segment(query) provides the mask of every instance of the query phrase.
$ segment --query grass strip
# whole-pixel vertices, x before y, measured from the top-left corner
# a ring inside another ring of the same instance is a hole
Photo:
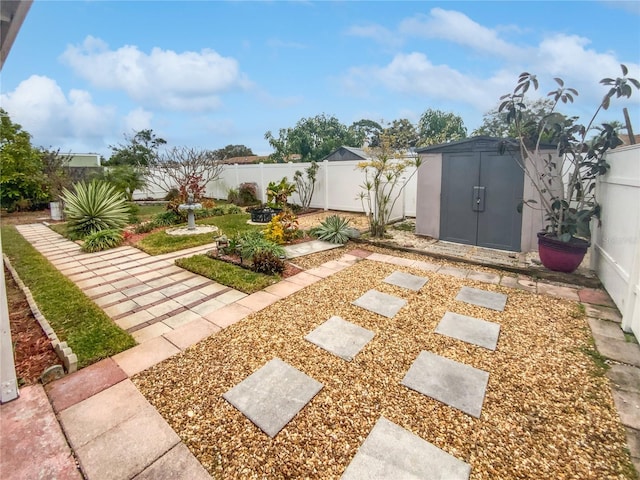
[[[271,276],[249,270],[220,260],[216,260],[204,255],[197,255],[190,257],[176,260],[176,265],[227,286],[243,292],[249,294],[259,291],[270,285],[277,283],[281,278],[278,276]]]
[[[23,281],[29,288],[36,302],[61,341],[65,341],[77,356],[79,368],[84,367],[136,345],[135,341],[131,335],[120,328],[72,282],[61,273],[45,258],[12,226],[3,226],[1,230],[3,251],[9,258]]]

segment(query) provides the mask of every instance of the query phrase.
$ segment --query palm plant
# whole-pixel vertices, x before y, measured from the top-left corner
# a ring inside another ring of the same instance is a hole
[[[95,180],[88,184],[81,182],[75,185],[74,192],[64,189],[62,196],[65,206],[64,210],[68,223],[68,230],[70,234],[80,238],[102,230],[113,229],[122,229],[127,223],[129,212],[129,207],[123,195],[112,185],[103,181]]]

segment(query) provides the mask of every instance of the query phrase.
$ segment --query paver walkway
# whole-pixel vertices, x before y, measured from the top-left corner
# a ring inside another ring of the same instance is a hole
[[[92,254],[82,253],[78,246],[41,225],[18,226],[19,231],[46,257],[90,296],[118,323],[133,332],[141,345],[90,366],[49,385],[45,389],[83,471],[90,480],[136,478],[210,478],[206,472],[166,423],[140,394],[128,378],[208,336],[301,289],[348,267],[362,258],[402,266],[521,289],[587,303],[587,313],[599,349],[619,361],[610,372],[617,406],[627,430],[633,460],[640,468],[640,426],[638,422],[640,346],[627,342],[618,325],[619,317],[606,295],[598,291],[537,282],[527,277],[491,274],[375,253],[363,250],[353,250],[340,259],[303,272],[255,294],[247,296],[180,269],[172,263],[177,258],[202,253],[214,247],[209,245],[175,253],[153,257],[128,247]],[[1,408],[3,427],[11,411],[31,408],[23,390],[22,397]],[[3,455],[0,464],[0,475],[9,465],[3,441]],[[75,470],[67,476],[61,466],[57,478],[78,478]],[[24,438],[34,439],[28,431],[22,431]],[[42,416],[53,419],[53,410]],[[627,356],[620,361],[619,351]],[[24,478],[39,478],[36,474]]]

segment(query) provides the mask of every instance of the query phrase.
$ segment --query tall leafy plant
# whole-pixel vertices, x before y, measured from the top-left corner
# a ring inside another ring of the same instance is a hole
[[[298,169],[294,175],[294,181],[296,185],[296,190],[300,198],[302,208],[304,211],[308,210],[312,199],[315,188],[317,174],[319,167],[316,161],[312,161],[309,167],[304,170],[304,173]]]
[[[83,238],[96,232],[111,229],[122,229],[127,223],[129,208],[124,196],[112,185],[103,181],[95,180],[88,184],[81,182],[75,185],[74,191],[64,189],[62,196],[65,205],[64,210],[68,223],[68,230],[70,234],[78,238]]]
[[[601,79],[600,83],[609,88],[586,126],[581,124],[566,121],[566,117],[557,111],[560,104],[572,103],[578,95],[578,90],[566,86],[562,78],[554,78],[557,87],[547,95],[553,101],[548,113],[532,125],[528,111],[531,102],[526,101],[527,93],[539,88],[537,76],[527,72],[521,73],[513,91],[501,97],[499,112],[504,112],[516,135],[516,141],[503,141],[502,150],[512,149],[517,151],[516,158],[538,194],[538,199],[524,199],[518,207],[520,211],[524,205],[544,211],[547,235],[568,243],[574,237],[590,240],[590,224],[593,218],[600,219],[601,208],[596,199],[596,179],[610,169],[605,157],[607,151],[622,144],[614,127],[610,124],[595,125],[596,118],[601,111],[608,109],[613,98],[630,97],[634,87],[640,90],[640,81],[628,77],[628,68],[621,64],[622,77]],[[545,136],[558,139],[556,156],[543,151],[541,143]],[[533,143],[531,133],[533,127],[536,132]],[[588,138],[596,132],[595,138]]]
[[[395,143],[394,136],[384,132],[380,137],[380,147],[368,150],[371,160],[359,163],[358,168],[364,172],[365,176],[359,196],[364,210],[368,216],[370,231],[371,235],[376,238],[382,238],[386,231],[386,227],[390,220],[390,216],[397,201],[407,183],[421,165],[421,161],[419,157],[411,159],[404,157],[404,151],[395,151],[392,147]],[[416,170],[407,178],[403,177],[410,166],[415,166]]]

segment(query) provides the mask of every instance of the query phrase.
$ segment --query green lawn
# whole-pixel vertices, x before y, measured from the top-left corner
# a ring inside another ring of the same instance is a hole
[[[158,255],[207,244],[214,242],[215,237],[223,234],[230,238],[237,233],[241,233],[249,230],[260,230],[264,227],[251,225],[247,224],[247,220],[251,219],[249,214],[233,214],[213,217],[197,220],[196,224],[203,225],[216,225],[220,230],[215,234],[210,233],[204,234],[176,236],[168,235],[164,230],[149,234],[140,241],[136,243],[136,247],[152,255]]]
[[[250,270],[202,255],[197,255],[191,257],[177,260],[176,265],[222,284],[241,291],[245,293],[250,294],[260,290],[281,280],[280,276],[271,276],[254,272]]]
[[[23,281],[29,288],[38,306],[60,339],[66,342],[78,358],[78,366],[81,368],[134,346],[136,342],[129,334],[120,328],[72,282],[62,274],[11,226],[2,226],[1,231],[3,249]]]

